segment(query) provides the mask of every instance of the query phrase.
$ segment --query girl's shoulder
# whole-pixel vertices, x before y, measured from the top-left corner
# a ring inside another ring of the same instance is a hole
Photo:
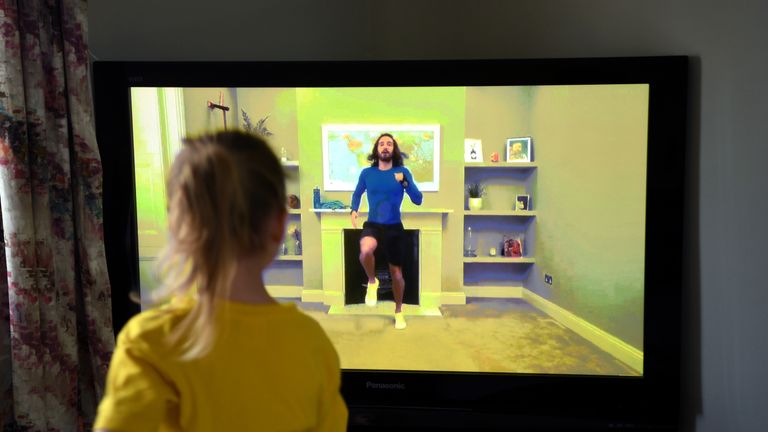
[[[192,308],[192,304],[181,302],[173,302],[173,303],[145,310],[134,316],[128,321],[118,335],[118,343],[127,344],[138,347],[147,346],[155,346],[159,344],[164,344],[168,336],[176,326],[181,321],[185,318]]]

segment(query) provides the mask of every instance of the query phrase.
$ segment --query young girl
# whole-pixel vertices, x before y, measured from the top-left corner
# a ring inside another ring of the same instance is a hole
[[[166,296],[171,299],[165,306],[137,314],[120,332],[108,375],[105,395],[100,404],[95,425],[95,430],[120,431],[180,430],[185,431],[345,431],[348,410],[340,394],[340,366],[336,351],[318,323],[298,310],[294,304],[279,304],[266,291],[261,274],[273,259],[283,239],[287,219],[284,175],[279,161],[262,139],[239,132],[221,132],[187,140],[172,166],[168,182],[169,244],[160,261]]]

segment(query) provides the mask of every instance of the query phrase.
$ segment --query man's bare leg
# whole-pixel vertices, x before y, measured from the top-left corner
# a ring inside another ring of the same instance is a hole
[[[375,238],[370,236],[366,236],[360,239],[360,254],[359,259],[366,273],[368,280],[365,300],[365,304],[370,307],[375,306],[377,302],[379,282],[375,276],[375,260],[374,253],[377,246],[377,242]]]
[[[395,325],[396,329],[403,329],[407,326],[402,311],[405,284],[402,272],[402,267],[399,266],[389,265],[389,268],[392,280],[393,294],[395,302]]]
[[[360,252],[359,259],[368,278],[368,283],[375,283],[375,260],[374,253],[377,247],[377,242],[375,238],[370,236],[367,236],[360,239]]]

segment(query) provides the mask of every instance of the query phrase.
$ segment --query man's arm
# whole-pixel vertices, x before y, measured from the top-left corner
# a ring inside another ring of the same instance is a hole
[[[351,208],[353,211],[357,212],[361,201],[362,195],[366,189],[365,180],[365,174],[366,170],[364,168],[360,174],[357,185],[352,195]]]
[[[360,174],[357,185],[352,195],[351,206],[351,220],[353,228],[357,228],[357,218],[358,214],[357,211],[359,208],[363,192],[366,190],[365,180],[364,177],[365,169],[363,169]]]
[[[423,200],[423,194],[418,188],[416,184],[413,180],[412,175],[408,169],[404,168],[403,171],[405,177],[402,183],[403,183],[406,192],[413,203],[417,205],[421,205]]]

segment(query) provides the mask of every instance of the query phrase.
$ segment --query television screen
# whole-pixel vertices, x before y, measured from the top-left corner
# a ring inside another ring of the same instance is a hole
[[[96,74],[98,115],[99,141],[105,155],[105,204],[105,228],[129,242],[122,250],[129,268],[114,289],[116,322],[137,311],[119,297],[134,289],[147,299],[158,285],[154,263],[166,241],[165,178],[183,137],[224,129],[247,131],[265,136],[286,170],[289,218],[285,240],[264,278],[270,294],[281,301],[292,302],[322,325],[339,353],[349,403],[400,407],[406,401],[425,406],[458,406],[481,409],[520,399],[520,387],[529,389],[521,414],[548,412],[536,402],[554,400],[554,412],[589,412],[580,401],[565,409],[564,397],[590,389],[610,389],[625,404],[678,384],[662,382],[676,377],[676,309],[679,286],[682,151],[684,147],[684,58],[658,59],[519,61],[221,64],[102,64],[98,67],[123,80],[109,102],[98,92],[111,81]],[[383,133],[396,145],[394,168],[371,157]],[[381,195],[381,183],[397,184],[396,171],[411,174],[401,193]],[[375,223],[402,223],[402,229],[391,231]],[[122,164],[110,178],[110,156]],[[613,413],[637,413],[641,407],[613,409]],[[560,394],[547,400],[545,386]],[[111,205],[124,215],[110,218]],[[612,399],[603,393],[592,402]]]

